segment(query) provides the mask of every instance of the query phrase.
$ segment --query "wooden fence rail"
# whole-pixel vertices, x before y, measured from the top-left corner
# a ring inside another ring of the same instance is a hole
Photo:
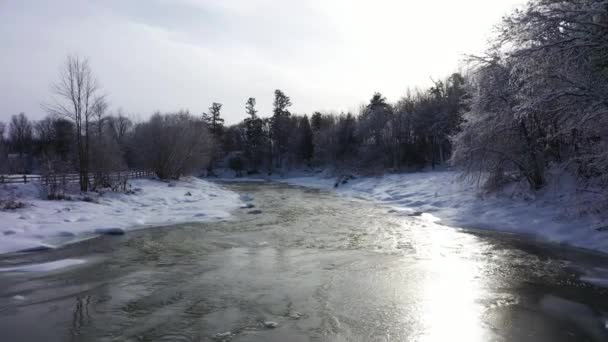
[[[53,183],[78,183],[80,180],[80,174],[61,174],[39,175],[31,174],[29,175],[0,175],[0,184],[13,184],[17,183],[40,182],[45,185]],[[116,172],[105,176],[108,180],[130,179],[150,177],[154,176],[154,173],[150,171],[142,171],[137,170],[133,171]],[[89,179],[93,180],[96,178],[94,173],[89,174]]]

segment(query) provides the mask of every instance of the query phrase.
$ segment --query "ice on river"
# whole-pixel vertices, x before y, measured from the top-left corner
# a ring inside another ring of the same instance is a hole
[[[387,212],[398,215],[409,216],[418,216],[422,219],[436,220],[440,223],[456,227],[494,230],[525,234],[543,240],[601,251],[608,252],[608,232],[596,229],[606,224],[602,217],[596,216],[582,217],[579,213],[580,194],[572,195],[574,191],[566,181],[536,194],[519,194],[481,195],[479,189],[473,184],[461,182],[458,178],[459,173],[452,171],[395,174],[376,177],[362,177],[351,180],[334,188],[336,178],[308,177],[290,177],[278,180],[291,184],[333,190],[340,194],[352,197],[361,197],[378,201],[388,206]]]
[[[98,203],[79,201],[52,201],[40,199],[39,190],[36,184],[13,184],[0,186],[0,198],[15,198],[28,204],[26,208],[10,211],[0,211],[0,253],[5,253],[26,250],[47,249],[102,233],[115,232],[159,225],[218,220],[230,218],[232,210],[238,209],[243,203],[238,194],[228,190],[217,184],[191,177],[183,180],[170,183],[155,180],[141,179],[129,181],[136,194],[107,193],[99,197]]]
[[[0,272],[48,272],[53,271],[64,268],[82,264],[87,261],[83,259],[63,259],[44,263],[23,265],[11,267],[4,268],[0,268]]]

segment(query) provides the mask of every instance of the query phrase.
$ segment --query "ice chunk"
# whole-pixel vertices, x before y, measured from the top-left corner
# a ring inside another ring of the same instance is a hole
[[[595,277],[583,276],[584,277],[580,277],[580,280],[584,282],[588,283],[601,287],[608,288],[608,278],[599,277]]]
[[[273,321],[264,321],[263,323],[264,327],[271,329],[277,328],[278,327],[278,323]]]
[[[63,259],[44,263],[36,264],[23,265],[6,268],[0,268],[0,272],[46,272],[68,267],[82,264],[87,261],[83,259]]]
[[[255,199],[252,196],[248,195],[241,195],[240,198],[242,201],[247,202],[253,201]]]
[[[230,341],[234,336],[231,331],[230,333],[228,330],[228,332],[216,333],[213,338],[219,341]]]

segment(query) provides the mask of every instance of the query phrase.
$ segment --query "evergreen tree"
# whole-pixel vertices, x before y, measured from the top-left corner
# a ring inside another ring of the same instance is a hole
[[[346,116],[342,116],[338,122],[337,139],[337,150],[336,157],[341,161],[345,161],[355,156],[358,145],[355,134],[356,122],[355,118],[350,112]]]
[[[223,127],[224,119],[220,117],[221,112],[222,104],[214,102],[210,108],[209,106],[209,113],[203,113],[203,120],[208,127],[212,138],[211,147],[211,156],[209,162],[207,166],[208,175],[213,175],[213,166],[218,159],[220,158],[221,154],[221,138],[223,131]]]
[[[313,157],[314,149],[313,138],[313,134],[308,117],[306,115],[300,119],[299,127],[301,135],[302,140],[300,146],[300,157],[305,161],[309,163]]]
[[[314,131],[318,131],[321,129],[322,123],[322,114],[319,112],[314,112],[312,116],[311,117],[311,124],[312,128]]]
[[[258,112],[255,108],[256,103],[256,99],[254,98],[249,98],[246,103],[246,113],[251,117],[248,119],[253,120],[257,118],[257,112]]]
[[[214,138],[218,139],[221,135],[223,128],[224,120],[221,116],[221,112],[222,104],[214,102],[210,108],[209,106],[209,113],[203,113],[203,119],[207,124],[209,128],[210,132]]]
[[[391,106],[387,103],[386,99],[380,93],[376,92],[373,96],[363,113],[361,120],[363,127],[364,135],[372,145],[379,147],[381,146],[386,135],[384,131],[391,118],[392,110]]]
[[[275,92],[275,98],[273,104],[273,115],[271,123],[271,131],[273,139],[273,156],[276,162],[276,166],[281,167],[286,153],[289,137],[288,126],[289,128],[289,119],[291,115],[288,109],[292,104],[290,98],[283,93],[282,91],[277,89]]]
[[[246,104],[246,112],[249,117],[244,120],[245,128],[245,135],[246,141],[245,152],[251,164],[252,170],[257,171],[263,154],[264,137],[263,124],[263,120],[257,116],[257,111],[255,108],[256,102],[255,98],[249,98]]]

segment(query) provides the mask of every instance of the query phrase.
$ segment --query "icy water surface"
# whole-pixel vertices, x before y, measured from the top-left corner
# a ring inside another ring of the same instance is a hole
[[[584,271],[608,267],[608,258],[546,245],[527,243],[511,236],[465,232],[431,223],[424,215],[409,217],[388,213],[387,209],[362,200],[341,198],[329,193],[277,184],[230,184],[232,190],[251,196],[254,207],[240,210],[233,221],[183,225],[138,231],[117,237],[102,237],[48,252],[0,257],[0,267],[14,270],[0,273],[0,341],[367,341],[608,341],[608,291],[577,280]],[[48,265],[15,271],[16,266],[35,263]]]

